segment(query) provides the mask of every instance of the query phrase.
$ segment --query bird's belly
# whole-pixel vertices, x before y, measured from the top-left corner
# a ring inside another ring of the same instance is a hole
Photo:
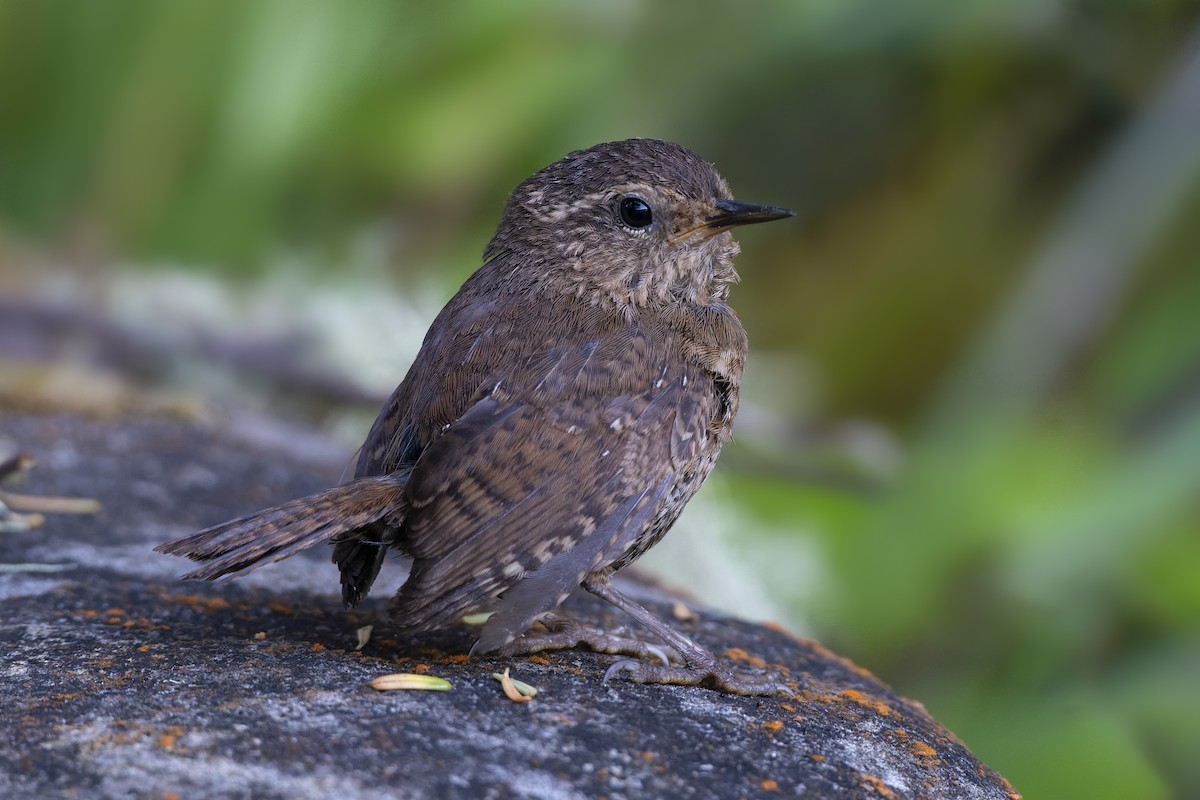
[[[693,469],[681,473],[675,483],[670,487],[644,531],[619,537],[616,543],[618,550],[610,555],[611,569],[615,571],[631,564],[663,538],[679,517],[687,503],[698,490],[715,466],[721,445],[718,441],[710,441]]]

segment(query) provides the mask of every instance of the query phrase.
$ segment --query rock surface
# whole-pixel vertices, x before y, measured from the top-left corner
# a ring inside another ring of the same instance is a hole
[[[303,437],[249,438],[246,427],[151,418],[102,421],[11,412],[0,417],[0,441],[32,454],[37,463],[20,493],[98,498],[104,507],[98,515],[46,514],[44,527],[1,534],[0,627],[0,796],[342,798],[374,797],[555,798],[625,797],[1016,798],[1012,788],[924,711],[845,659],[773,626],[756,626],[706,613],[678,627],[748,670],[773,669],[796,687],[796,699],[738,698],[694,688],[643,686],[600,679],[614,658],[575,650],[510,661],[464,657],[473,637],[468,627],[418,641],[395,636],[386,627],[386,597],[404,577],[401,563],[389,563],[370,601],[352,613],[341,608],[328,552],[307,553],[232,582],[208,586],[178,582],[184,562],[150,552],[153,545],[215,522],[336,483],[350,457],[302,445]],[[444,676],[454,687],[450,692],[376,692],[370,679],[394,671]],[[506,668],[541,692],[528,704],[510,702],[490,675]],[[566,608],[586,620],[617,626],[627,622],[601,602],[580,594]],[[669,618],[672,598],[654,587],[625,581],[623,587]],[[374,623],[371,641],[356,651],[356,628]]]

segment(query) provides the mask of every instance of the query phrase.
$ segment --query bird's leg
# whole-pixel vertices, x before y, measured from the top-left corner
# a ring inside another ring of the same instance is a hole
[[[673,649],[647,643],[631,636],[621,636],[581,622],[565,614],[551,612],[543,617],[541,622],[547,629],[545,633],[528,634],[505,645],[495,652],[502,656],[520,656],[551,650],[585,647],[595,652],[613,655],[622,655],[640,659],[658,659],[665,665],[682,659]]]
[[[677,631],[635,601],[613,588],[606,573],[593,573],[582,584],[585,589],[615,606],[635,619],[679,654],[683,664],[657,664],[646,661],[622,660],[613,664],[605,674],[605,680],[624,672],[629,680],[639,683],[665,684],[698,686],[737,695],[754,696],[781,694],[791,696],[791,691],[787,687],[768,676],[754,677],[738,674],[721,664],[712,652]]]

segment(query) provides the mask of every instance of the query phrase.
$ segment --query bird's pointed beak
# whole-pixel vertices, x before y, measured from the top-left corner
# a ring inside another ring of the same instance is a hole
[[[720,199],[712,202],[714,212],[702,217],[686,228],[675,233],[670,240],[674,244],[694,236],[699,240],[705,240],[736,226],[765,222],[794,216],[795,212],[785,208]]]
[[[785,208],[726,200],[715,200],[714,205],[718,213],[706,219],[703,227],[715,233],[730,227],[766,222],[794,216],[796,212]]]

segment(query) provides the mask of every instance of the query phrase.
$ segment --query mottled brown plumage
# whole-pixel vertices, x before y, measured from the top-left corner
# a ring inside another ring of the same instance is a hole
[[[775,685],[731,675],[708,653],[611,588],[607,576],[640,556],[666,533],[714,465],[735,416],[747,342],[743,329],[726,301],[738,248],[727,228],[791,215],[787,210],[737,203],[713,167],[678,144],[637,138],[573,153],[533,175],[513,191],[483,264],[435,319],[412,368],[385,405],[364,444],[353,481],[341,487],[229,522],[157,548],[207,563],[185,577],[207,579],[249,570],[322,541],[332,541],[347,604],[364,599],[390,547],[413,559],[411,575],[396,595],[390,612],[398,627],[417,632],[447,627],[475,609],[495,610],[474,651],[522,652],[583,642],[606,652],[653,653],[642,645],[606,636],[552,613],[580,584],[632,614],[668,645],[679,664],[618,663],[636,681],[702,684],[743,694],[775,690]],[[520,638],[539,618],[549,623],[550,633]]]

